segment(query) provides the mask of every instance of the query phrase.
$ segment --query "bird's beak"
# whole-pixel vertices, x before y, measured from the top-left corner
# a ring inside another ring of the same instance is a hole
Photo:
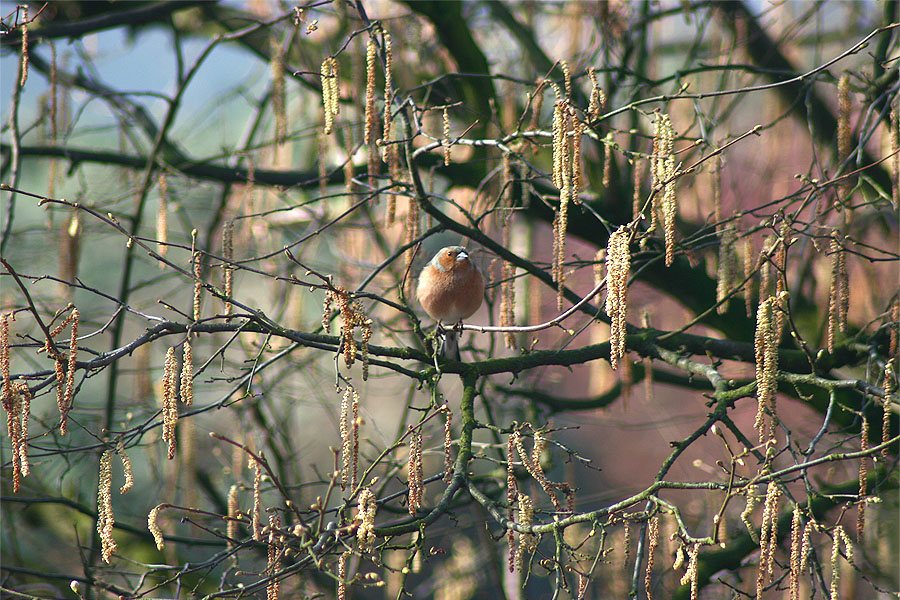
[[[460,251],[456,258],[456,262],[462,261],[468,259],[468,255],[465,250],[461,251]]]

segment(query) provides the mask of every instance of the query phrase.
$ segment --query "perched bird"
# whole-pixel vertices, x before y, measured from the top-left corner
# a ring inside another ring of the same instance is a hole
[[[484,278],[475,264],[471,261],[465,248],[461,246],[449,246],[441,249],[421,271],[416,293],[418,300],[427,314],[438,322],[439,327],[445,324],[451,327],[455,326],[475,313],[482,304],[485,286]],[[447,332],[442,355],[459,360],[457,332],[451,330]]]

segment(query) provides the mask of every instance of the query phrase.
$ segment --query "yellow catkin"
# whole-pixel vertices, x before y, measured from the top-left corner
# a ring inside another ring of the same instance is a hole
[[[561,484],[552,484],[547,478],[540,461],[540,457],[542,448],[545,443],[543,436],[537,431],[534,438],[535,444],[530,455],[525,450],[520,432],[514,432],[513,437],[514,444],[523,464],[530,475],[538,482],[542,489],[550,499],[553,504],[555,509],[561,511],[562,506],[553,491],[559,488]]]
[[[375,102],[375,92],[376,88],[375,71],[377,48],[375,40],[370,38],[367,44],[366,57],[366,84],[364,141],[366,149],[367,163],[367,180],[370,188],[375,188],[377,181],[375,176],[377,172],[378,165],[376,159],[377,120]]]
[[[417,511],[422,505],[424,489],[423,486],[423,472],[422,453],[423,437],[420,428],[411,429],[409,447],[409,455],[407,468],[408,474],[408,510],[410,515],[415,516]]]
[[[20,396],[14,388],[9,398],[4,400],[3,406],[7,413],[7,426],[10,439],[13,458],[13,489],[14,493],[18,493],[21,483],[21,462],[19,458],[23,446],[20,415],[21,410]]]
[[[547,444],[547,441],[542,431],[535,431],[533,437],[533,445],[530,458],[533,464],[540,466],[541,458],[544,450]]]
[[[760,304],[766,298],[772,295],[772,287],[771,283],[772,275],[772,271],[771,264],[768,257],[777,242],[774,237],[766,237],[757,262],[760,278],[758,294]]]
[[[338,560],[337,589],[337,596],[338,600],[346,600],[347,567],[347,561],[350,555],[350,551],[345,551],[340,556]]]
[[[67,317],[54,328],[50,333],[50,339],[54,338],[66,328],[71,322],[73,317],[72,317],[71,313]],[[48,341],[45,341],[45,343],[43,351],[50,352],[50,346]],[[74,305],[69,305],[64,311],[74,307]]]
[[[174,458],[176,445],[176,428],[178,416],[176,401],[177,361],[174,347],[170,347],[167,351],[164,367],[162,393],[162,411],[163,427],[162,438],[167,444],[168,450],[167,455],[170,460]]]
[[[754,301],[755,295],[753,274],[755,269],[755,258],[753,242],[752,238],[747,234],[744,239],[743,269],[743,273],[745,281],[743,293],[747,317],[751,318],[753,315]]]
[[[773,297],[768,297],[761,302],[757,311],[757,324],[755,337],[756,376],[758,409],[755,423],[755,427],[758,432],[760,442],[767,440],[770,433],[774,436],[774,426],[766,427],[765,422],[767,411],[769,415],[770,421],[774,423],[774,403],[777,384],[776,377],[778,353],[774,316],[777,304],[777,299]]]
[[[132,463],[125,449],[122,439],[120,438],[117,443],[117,449],[116,451],[122,461],[125,480],[124,484],[120,487],[120,494],[125,494],[133,488],[134,484],[134,479]]]
[[[377,47],[375,40],[371,38],[367,41],[366,54],[366,79],[365,110],[364,143],[368,146],[374,142],[376,133],[375,132],[376,119],[375,112],[375,92],[376,86],[375,75],[375,71]]]
[[[67,409],[64,401],[65,395],[65,371],[62,359],[58,358],[54,362],[54,370],[57,383],[57,400],[58,410],[60,414],[60,428],[59,426],[60,435],[64,436],[67,432]]]
[[[508,436],[507,447],[507,519],[513,523],[515,519],[514,504],[518,496],[518,487],[514,467],[515,438],[519,435],[517,430]],[[515,572],[515,557],[517,554],[517,541],[514,530],[510,528],[507,531],[508,555],[508,569],[510,573]]]
[[[900,112],[896,107],[891,111],[890,120],[891,125],[889,134],[892,158],[891,162],[892,172],[892,198],[895,210],[900,204]]]
[[[27,453],[28,445],[28,428],[31,403],[33,398],[31,390],[25,382],[17,382],[14,386],[13,397],[14,411],[18,411],[18,417],[12,425],[18,435],[17,443],[13,442],[13,456],[14,474],[24,478],[30,474],[30,467]],[[14,492],[18,492],[19,481],[14,475]],[[14,433],[10,431],[11,441]]]
[[[517,532],[518,536],[517,549],[515,559],[515,570],[520,573],[523,572],[524,555],[534,551],[537,545],[537,536],[530,533],[523,533]],[[517,523],[523,526],[529,527],[533,525],[534,517],[534,509],[533,500],[527,495],[523,494],[519,494],[517,499],[519,508],[517,518]]]
[[[67,431],[67,420],[68,414],[73,404],[74,389],[77,355],[77,337],[79,321],[79,313],[77,308],[74,308],[71,314],[71,322],[72,326],[71,333],[65,380],[65,385],[60,406],[60,435],[65,435]],[[59,365],[57,375],[59,378]]]
[[[267,600],[278,600],[280,589],[280,579],[276,576],[281,569],[281,553],[278,546],[279,538],[280,540],[279,530],[281,526],[281,520],[277,513],[273,513],[269,515],[269,532],[267,548],[267,565],[266,569],[267,575],[271,578],[267,585]]]
[[[837,147],[837,158],[839,166],[849,159],[852,148],[850,117],[850,95],[849,76],[845,73],[839,78],[837,86],[838,104]],[[839,197],[838,199],[839,205],[849,203],[849,195],[853,187],[852,179],[844,177],[840,182],[838,188]],[[848,219],[848,211],[845,206],[845,219]]]
[[[359,426],[362,421],[359,416],[359,395],[354,387],[353,392],[353,400],[350,404],[350,412],[353,416],[353,444],[350,449],[352,455],[352,459],[350,463],[350,485],[355,489],[359,481]]]
[[[29,54],[29,29],[28,6],[23,4],[18,6],[22,12],[21,37],[21,76],[19,84],[23,88],[28,78]]]
[[[790,244],[790,228],[789,223],[786,219],[781,225],[776,250],[773,261],[774,265],[775,279],[775,296],[779,298],[786,290],[786,279],[787,251]],[[784,314],[782,311],[776,311],[775,316],[775,338],[780,340],[783,328]]]
[[[553,139],[552,150],[553,184],[558,190],[562,190],[563,184],[563,158],[567,148],[566,140],[565,119],[565,103],[558,99],[554,104],[552,126]],[[557,87],[557,95],[559,95],[559,91]]]
[[[182,367],[180,381],[180,396],[182,403],[189,406],[193,404],[193,364],[191,343],[189,338],[184,342]]]
[[[163,508],[164,504],[159,504],[152,509],[148,514],[148,528],[154,539],[156,546],[159,551],[162,551],[164,547],[164,539],[158,524],[159,511]]]
[[[664,185],[667,175],[667,169],[665,165],[665,160],[672,156],[674,148],[674,130],[670,118],[664,113],[660,111],[655,113],[654,118],[653,145],[653,152],[651,160],[653,168],[652,174],[653,178],[652,182],[654,187]]]
[[[591,67],[588,72],[592,87],[591,88],[588,111],[588,116],[591,121],[596,120],[600,115],[606,104],[606,97],[605,93],[599,86],[595,69]]]
[[[884,392],[883,405],[882,432],[881,443],[885,444],[891,439],[890,422],[890,418],[892,413],[891,404],[892,397],[897,390],[897,383],[894,374],[894,369],[896,362],[896,358],[891,358],[886,362],[883,378],[883,385]],[[887,459],[890,453],[889,447],[885,446],[881,451],[882,456]]]
[[[360,552],[367,553],[372,552],[375,540],[374,526],[374,522],[377,506],[375,494],[368,488],[364,488],[359,495],[357,511],[357,519],[359,523],[357,530],[357,540]]]
[[[834,352],[837,331],[845,332],[847,327],[846,322],[848,299],[849,294],[847,290],[846,254],[841,245],[839,233],[833,230],[829,248],[832,264],[829,297],[828,319],[827,326],[827,348],[829,352]]]
[[[344,391],[341,404],[341,414],[339,424],[339,430],[341,438],[341,458],[342,466],[340,474],[340,480],[341,490],[345,489],[349,483],[350,478],[351,446],[352,442],[350,434],[350,401],[352,393],[351,388],[348,386]]]
[[[601,182],[604,188],[609,188],[611,184],[613,157],[612,153],[613,151],[615,142],[614,137],[614,132],[610,131],[604,138],[603,144],[604,152],[602,178]]]
[[[393,100],[392,81],[392,39],[390,34],[385,32],[383,37],[384,43],[385,65],[384,111],[382,136],[381,140],[383,145],[382,152],[382,159],[385,163],[389,163],[389,152],[390,142],[392,139],[392,104]]]
[[[562,299],[561,296],[563,276],[562,271],[562,267],[559,260],[560,253],[559,248],[560,235],[559,234],[559,215],[557,210],[552,223],[552,250],[551,273],[552,280],[557,283],[557,300],[558,310],[561,310]]]
[[[691,600],[697,600],[698,594],[698,559],[700,544],[695,542],[688,550],[688,563],[686,571],[680,581],[680,585],[690,585],[690,596]]]
[[[564,145],[567,149],[563,154],[561,169],[563,170],[562,179],[562,186],[560,190],[560,204],[557,216],[555,220],[556,228],[554,236],[554,246],[556,250],[555,267],[557,287],[557,310],[561,312],[563,304],[563,293],[566,276],[564,271],[566,240],[568,225],[568,215],[570,202],[571,182],[569,167],[568,141],[564,139]]]
[[[322,324],[326,333],[330,331],[330,321],[333,310],[332,308],[335,304],[341,315],[341,346],[346,367],[351,367],[355,362],[358,347],[363,363],[363,380],[367,379],[368,373],[368,344],[371,338],[373,321],[366,317],[361,305],[351,299],[351,294],[342,286],[326,291],[324,302]],[[359,348],[353,335],[356,328],[362,329],[362,338]]]
[[[584,598],[589,581],[590,583],[590,578],[578,571],[577,576],[577,587],[575,597],[577,600],[581,600]]]
[[[894,357],[898,357],[898,340],[900,340],[900,297],[895,296],[891,304],[890,313],[889,339],[888,356]]]
[[[3,405],[6,406],[11,400],[14,392],[12,382],[10,378],[10,354],[9,331],[9,322],[14,314],[10,312],[5,312],[0,317],[0,377],[2,377],[2,390],[0,390]]]
[[[270,41],[271,60],[270,64],[272,81],[271,100],[272,109],[275,119],[275,140],[277,145],[283,145],[285,141],[287,128],[286,110],[285,73],[284,53],[285,49],[284,45],[273,37]]]
[[[230,487],[227,498],[227,502],[228,518],[226,522],[226,534],[228,538],[228,547],[234,549],[238,534],[238,514],[239,510],[238,497],[239,486],[235,484]]]
[[[98,513],[97,526],[102,548],[101,553],[104,562],[110,565],[110,559],[117,546],[112,534],[115,521],[111,501],[111,482],[112,478],[111,471],[112,454],[111,450],[105,450],[101,456],[99,467],[98,502]]]
[[[650,224],[648,228],[648,232],[652,232],[656,230],[658,226],[658,217],[659,197],[662,193],[661,186],[663,171],[660,165],[665,160],[663,144],[665,140],[663,136],[663,113],[657,112],[654,117],[652,140],[652,151],[650,159],[650,168],[652,200],[650,211]]]
[[[841,525],[836,532],[839,536],[845,552],[846,561],[851,564],[854,562],[853,555],[853,548],[852,543],[849,537],[846,532]]]
[[[403,293],[407,302],[411,300],[413,282],[414,278],[410,276],[412,265],[416,255],[416,246],[412,243],[418,239],[421,234],[420,206],[418,202],[415,198],[409,198],[406,216],[406,225],[404,229],[404,244],[409,245],[409,249],[405,251],[404,255],[405,261],[405,271],[407,275],[404,281],[404,286]]]
[[[800,600],[799,591],[800,577],[802,572],[800,568],[801,557],[800,559],[802,531],[801,512],[798,504],[794,509],[792,518],[790,552],[790,600]]]
[[[768,486],[764,504],[764,508],[760,533],[760,556],[757,577],[757,598],[761,598],[766,584],[772,581],[774,562],[774,551],[777,546],[777,504],[781,494],[780,488],[773,480]]]
[[[715,165],[710,174],[710,182],[714,208],[713,223],[716,228],[717,233],[721,234],[725,227],[725,223],[723,223],[722,206],[722,178],[723,162],[720,154],[715,161]]]
[[[674,260],[675,230],[675,221],[677,212],[676,193],[675,182],[670,180],[675,176],[676,170],[674,156],[668,156],[665,162],[665,179],[670,182],[665,184],[660,208],[663,222],[665,246],[665,258],[666,266],[670,266]]]
[[[334,125],[334,119],[339,111],[339,69],[337,61],[334,57],[326,57],[323,61],[320,69],[324,115],[324,134],[328,135],[332,133]]]
[[[161,258],[165,259],[168,252],[168,184],[165,174],[160,174],[158,181],[159,195],[156,227],[157,229],[156,234],[158,245],[158,253]],[[162,261],[158,263],[160,270],[166,266]]]
[[[863,457],[860,461],[858,473],[859,489],[858,495],[859,499],[857,506],[857,525],[856,530],[858,544],[864,543],[865,521],[865,513],[868,477],[868,464],[869,458]],[[867,418],[865,412],[861,413],[861,421],[860,452],[866,452],[870,449],[869,438],[869,423]]]
[[[501,327],[515,327],[515,308],[516,304],[515,281],[516,267],[508,262],[504,261],[502,266],[500,311]],[[515,333],[511,331],[504,332],[504,344],[509,349],[514,349],[516,345],[516,340]]]
[[[661,216],[663,222],[666,258],[666,265],[670,266],[674,258],[674,228],[676,213],[676,201],[675,186],[676,164],[674,156],[674,139],[675,133],[670,118],[665,113],[657,112],[654,118],[653,153],[651,158],[652,186],[654,190],[650,231],[656,230],[657,214]]]
[[[745,526],[751,538],[755,543],[759,543],[759,539],[750,517],[751,514],[757,503],[757,497],[753,494],[752,490],[748,488],[746,495],[746,504],[744,509],[740,515],[741,520]]]
[[[331,104],[330,110],[335,117],[340,113],[340,69],[339,64],[336,58],[332,57],[331,60],[331,76],[329,79],[329,85],[330,89],[329,96]]]
[[[620,358],[624,356],[625,348],[627,301],[627,288],[628,274],[630,267],[630,253],[629,249],[630,231],[622,226],[610,236],[606,253],[607,261],[607,293],[605,311],[610,318],[610,363],[612,368],[616,369]]]
[[[234,221],[230,219],[224,223],[222,236],[223,254],[224,261],[223,266],[223,280],[224,294],[229,298],[233,296],[233,282],[234,268],[232,264],[233,258],[233,239]],[[229,316],[233,313],[233,303],[226,299],[224,307],[225,314]]]
[[[766,575],[768,582],[773,580],[775,562],[774,553],[778,546],[778,513],[777,504],[782,494],[781,490],[776,484],[773,492],[767,494],[766,502],[771,504],[769,524],[768,545],[766,559]]]
[[[681,545],[676,550],[672,568],[676,571],[683,569],[684,567],[685,554],[683,545]],[[680,583],[683,585],[683,579]]]
[[[571,185],[571,201],[577,205],[580,205],[579,195],[583,187],[583,182],[584,178],[582,165],[583,157],[583,146],[584,124],[576,119],[574,126],[572,137],[572,147],[571,164],[572,168]],[[608,186],[608,182],[603,185]]]
[[[652,600],[651,576],[654,564],[654,553],[659,544],[659,517],[655,516],[650,519],[648,530],[648,538],[647,561],[644,583],[647,600]]]
[[[799,566],[801,573],[807,569],[811,548],[811,534],[816,525],[811,518],[804,526],[801,538],[800,559],[800,566]]]
[[[567,103],[571,103],[572,93],[572,83],[570,71],[567,61],[561,61],[560,65],[563,72],[564,78],[564,82],[565,96]]]
[[[444,465],[445,469],[443,481],[446,483],[451,483],[453,472],[452,445],[452,412],[448,404],[444,404],[441,409],[445,414],[444,433]]]
[[[443,158],[444,166],[449,166],[451,162],[451,155],[450,124],[449,109],[445,106],[442,111],[442,138],[441,142],[443,153]]]
[[[838,316],[839,314],[838,327],[839,331],[846,334],[848,330],[848,319],[850,296],[850,289],[849,274],[846,261],[847,251],[841,251],[839,259],[838,272],[840,283],[840,291],[838,297]]]
[[[359,410],[359,395],[355,388],[348,386],[345,390],[342,398],[340,428],[342,443],[342,452],[341,486],[344,490],[349,485],[352,489],[357,486],[358,460]]]
[[[261,509],[261,494],[260,490],[262,475],[262,470],[258,461],[251,457],[249,466],[254,469],[253,492],[253,506],[251,516],[251,528],[253,540],[259,542],[262,538],[262,528],[260,523]]]
[[[725,228],[721,229],[719,240],[717,271],[717,303],[719,303],[717,310],[718,314],[726,314],[728,307],[728,300],[734,283],[736,268],[736,258],[734,252],[735,234],[733,228]]]
[[[632,529],[630,521],[626,520],[623,524],[623,554],[622,569],[628,569],[631,557],[631,543]]]
[[[192,306],[193,312],[193,320],[196,322],[200,320],[201,316],[201,298],[203,286],[201,278],[202,272],[202,260],[200,251],[193,252],[192,264],[194,280],[194,289]]]
[[[831,600],[838,600],[840,597],[839,592],[840,570],[839,560],[840,556],[840,547],[842,539],[845,536],[843,526],[837,525],[833,533],[832,547],[830,565],[831,563],[831,569],[830,596]]]

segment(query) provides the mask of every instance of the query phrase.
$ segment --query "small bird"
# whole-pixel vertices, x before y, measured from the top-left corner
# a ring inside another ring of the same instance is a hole
[[[416,293],[418,300],[427,314],[438,322],[439,329],[444,323],[451,326],[461,325],[462,320],[472,316],[482,305],[485,286],[484,278],[475,264],[469,258],[469,254],[463,246],[449,246],[441,249],[421,271]],[[443,351],[444,356],[459,360],[457,331],[447,331]]]

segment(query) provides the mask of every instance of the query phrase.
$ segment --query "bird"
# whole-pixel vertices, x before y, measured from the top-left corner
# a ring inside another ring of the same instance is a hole
[[[464,246],[447,246],[438,251],[420,273],[416,292],[416,296],[422,307],[429,316],[437,321],[439,330],[446,324],[457,328],[462,324],[462,320],[472,316],[480,307],[483,301],[485,285],[484,278],[477,266],[470,260],[468,252]],[[457,331],[449,330],[446,334],[442,352],[443,356],[460,360]]]

